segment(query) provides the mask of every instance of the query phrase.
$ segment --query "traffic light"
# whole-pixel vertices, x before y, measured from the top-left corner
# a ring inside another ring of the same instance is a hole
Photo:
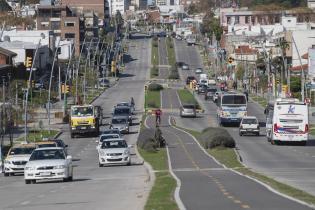
[[[62,84],[61,87],[61,92],[64,93],[69,93],[70,91],[70,87],[71,86],[67,85]]]
[[[28,56],[26,58],[25,67],[27,68],[31,68],[32,66],[32,57]]]
[[[280,84],[280,79],[278,78],[276,78],[276,84]]]
[[[66,93],[69,93],[70,91],[70,86],[68,85],[66,85]]]
[[[112,61],[111,66],[111,72],[115,73],[116,71],[116,62],[114,61]]]
[[[228,63],[231,64],[234,62],[234,58],[230,57],[228,59]]]
[[[32,80],[31,83],[31,87],[35,87],[35,80]]]

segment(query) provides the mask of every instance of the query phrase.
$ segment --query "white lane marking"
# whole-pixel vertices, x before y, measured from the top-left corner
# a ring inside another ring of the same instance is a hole
[[[168,146],[166,146],[166,148],[168,160],[169,171],[170,173],[176,181],[177,183],[177,184],[174,194],[175,200],[180,210],[186,210],[186,208],[183,203],[180,197],[180,193],[181,183],[180,179],[177,177],[173,171],[171,163],[169,151]]]
[[[233,169],[229,168],[228,168],[223,164],[219,163],[216,159],[206,152],[206,151],[200,144],[196,138],[192,135],[184,130],[177,128],[171,125],[172,127],[185,133],[192,137],[194,140],[204,152],[206,155],[210,157],[216,162],[220,165],[229,170],[241,176],[245,177],[254,181],[260,184],[266,188],[270,191],[278,195],[288,199],[296,202],[305,206],[315,209],[315,206],[307,203],[303,201],[299,200],[295,198],[284,194],[276,190],[270,186],[264,183],[259,180],[254,178],[247,175],[245,175]]]
[[[25,201],[20,204],[22,205],[26,205],[30,203],[30,201]]]
[[[42,198],[46,195],[39,195],[36,197],[41,198]]]

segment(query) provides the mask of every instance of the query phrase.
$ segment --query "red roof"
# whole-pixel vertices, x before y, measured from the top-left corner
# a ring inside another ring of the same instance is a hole
[[[290,68],[290,70],[295,71],[301,71],[301,65],[297,66],[295,66]],[[308,70],[308,64],[303,64],[302,67],[303,70]]]
[[[257,53],[257,49],[248,48],[250,47],[247,45],[242,45],[244,46],[239,46],[236,50],[235,48],[235,53],[238,54],[255,54]]]

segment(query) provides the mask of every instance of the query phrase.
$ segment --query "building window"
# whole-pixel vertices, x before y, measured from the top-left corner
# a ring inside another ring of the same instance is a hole
[[[239,24],[239,16],[235,16],[235,24]]]
[[[61,11],[52,11],[52,13],[51,17],[52,17],[56,18],[61,17]]]
[[[231,17],[227,17],[227,24],[230,24],[231,22]]]
[[[65,27],[74,27],[75,26],[75,22],[65,22],[64,25],[65,23]]]
[[[60,30],[61,26],[60,25],[60,21],[51,21],[51,29],[54,30]]]
[[[65,38],[75,38],[75,34],[73,33],[65,33]]]
[[[275,16],[275,23],[280,23],[280,17],[279,16]]]
[[[245,23],[248,24],[250,23],[250,16],[245,16]]]

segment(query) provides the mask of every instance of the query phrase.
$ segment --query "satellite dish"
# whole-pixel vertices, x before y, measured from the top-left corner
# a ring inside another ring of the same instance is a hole
[[[3,38],[3,41],[6,42],[10,42],[10,37],[7,35],[6,34]]]

